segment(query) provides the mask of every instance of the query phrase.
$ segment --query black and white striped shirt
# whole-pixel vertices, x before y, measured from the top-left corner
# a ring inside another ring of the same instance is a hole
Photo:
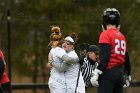
[[[88,87],[90,83],[90,79],[92,74],[92,72],[95,68],[97,66],[97,62],[93,63],[95,62],[90,62],[93,60],[91,60],[86,57],[83,59],[83,64],[81,66],[81,70],[82,74],[85,84],[86,87]]]

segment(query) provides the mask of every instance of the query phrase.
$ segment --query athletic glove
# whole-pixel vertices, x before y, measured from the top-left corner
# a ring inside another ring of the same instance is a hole
[[[92,73],[92,75],[90,81],[92,85],[92,86],[96,87],[100,87],[99,86],[98,80],[100,74],[101,75],[103,72],[100,70],[96,68]]]
[[[130,76],[124,75],[124,83],[123,87],[125,88],[130,86],[131,76],[129,75]]]

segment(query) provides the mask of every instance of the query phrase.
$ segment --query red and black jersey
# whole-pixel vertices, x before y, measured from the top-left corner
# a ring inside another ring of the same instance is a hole
[[[6,65],[2,51],[0,49],[0,60],[1,58],[3,63],[4,61],[5,67],[4,65],[4,70],[3,75],[0,81],[0,85],[1,84],[5,83],[10,82],[10,81],[6,72]]]
[[[114,28],[109,28],[111,29],[108,29],[102,32],[99,39],[99,44],[108,44],[110,47],[110,54],[109,61],[106,67],[106,69],[109,69],[116,66],[123,65],[125,60],[125,54],[127,50],[127,45],[126,40],[124,36],[118,29]]]

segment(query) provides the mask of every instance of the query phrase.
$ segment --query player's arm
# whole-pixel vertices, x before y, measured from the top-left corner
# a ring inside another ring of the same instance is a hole
[[[125,59],[124,67],[124,71],[125,75],[124,74],[125,79],[124,77],[124,83],[123,87],[129,87],[130,86],[131,76],[131,65],[129,57],[128,52],[126,52]]]
[[[1,81],[4,71],[4,66],[5,66],[3,61],[0,57],[0,79]]]
[[[64,62],[65,63],[71,64],[79,62],[79,58],[77,58],[79,57],[75,58],[70,57],[66,54],[62,56],[62,59]]]
[[[51,53],[49,53],[48,56],[47,68],[50,70],[52,67],[51,61],[53,60]]]
[[[102,43],[104,44],[100,44],[99,48],[100,46],[100,48],[99,54],[100,62],[97,68],[98,69],[102,71],[104,71],[109,61],[110,55],[110,48],[111,48],[109,44]]]
[[[67,71],[65,70],[69,68],[68,67],[72,64],[76,62],[78,62],[77,58],[72,58],[70,57],[66,54],[67,55],[63,55],[62,58],[63,62],[55,62],[54,60],[50,60],[52,61],[50,62],[52,66],[60,72]]]
[[[129,57],[128,52],[126,52],[125,59],[124,68],[125,72],[127,75],[127,76],[131,75],[131,65]]]
[[[57,53],[57,57],[58,57],[63,60],[64,64],[65,63],[71,64],[79,62],[79,60],[78,56],[76,57],[72,57],[67,54],[65,50],[61,48],[61,50],[60,48],[58,52]],[[74,53],[73,55],[75,55]]]
[[[63,62],[60,63],[52,61],[51,63],[53,67],[59,71],[60,72],[67,71],[65,70],[69,68],[68,67],[71,65]]]
[[[50,69],[53,67],[59,71],[60,72],[61,72],[65,71],[68,67],[69,65],[63,62],[59,63],[61,62],[55,62],[53,59],[53,54],[51,53],[49,53],[48,58],[48,62],[47,67]]]

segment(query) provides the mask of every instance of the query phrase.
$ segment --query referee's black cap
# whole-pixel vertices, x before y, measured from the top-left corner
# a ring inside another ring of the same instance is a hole
[[[90,45],[88,49],[88,52],[93,52],[97,54],[99,54],[99,50],[98,46],[94,45]]]

